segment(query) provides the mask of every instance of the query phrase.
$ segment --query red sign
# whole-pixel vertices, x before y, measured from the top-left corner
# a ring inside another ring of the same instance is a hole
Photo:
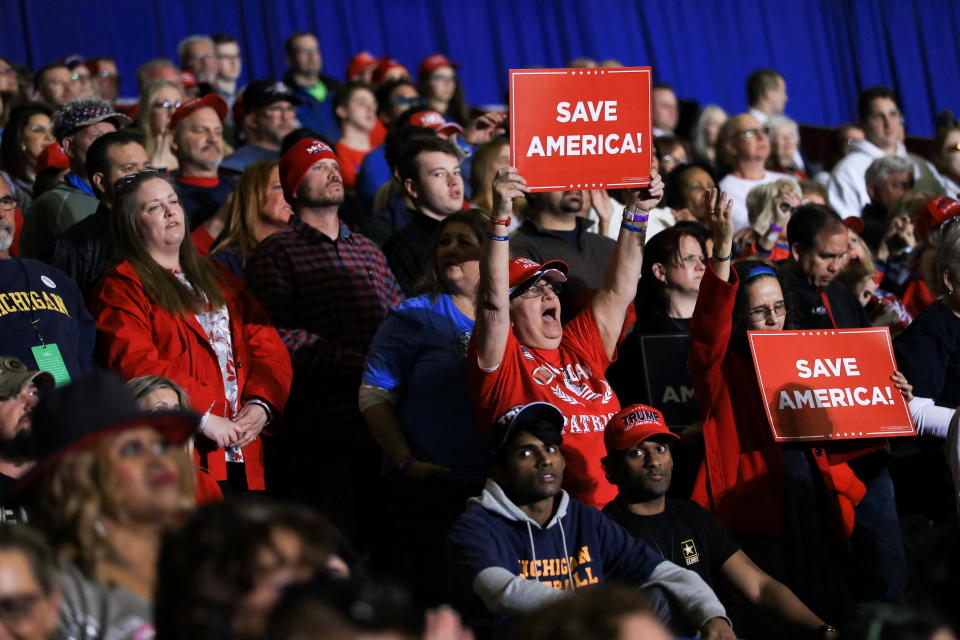
[[[916,435],[907,404],[890,379],[896,367],[889,331],[885,328],[812,331],[749,331],[748,336],[762,396],[774,438],[778,442],[882,437]]]
[[[532,191],[621,188],[648,186],[650,177],[651,131],[651,73],[649,67],[592,69],[536,69],[510,70],[510,143],[511,163],[527,181]]]

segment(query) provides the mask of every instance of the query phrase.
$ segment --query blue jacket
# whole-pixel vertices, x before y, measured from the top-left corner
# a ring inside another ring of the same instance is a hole
[[[481,496],[470,500],[467,509],[452,526],[449,536],[454,589],[471,613],[471,623],[481,628],[501,626],[510,614],[532,610],[576,590],[613,579],[639,586],[658,584],[674,596],[692,625],[699,629],[710,617],[725,617],[725,610],[713,592],[699,576],[664,559],[641,540],[635,539],[623,528],[605,517],[599,510],[572,499],[563,491],[555,515],[542,527],[511,501],[496,482],[488,480]]]
[[[288,71],[283,78],[285,84],[290,87],[302,103],[297,109],[297,115],[301,125],[310,129],[328,138],[331,144],[340,138],[340,128],[333,111],[333,94],[341,84],[338,80],[321,74],[320,80],[327,87],[328,95],[324,101],[319,101],[303,87],[293,80],[292,74]]]

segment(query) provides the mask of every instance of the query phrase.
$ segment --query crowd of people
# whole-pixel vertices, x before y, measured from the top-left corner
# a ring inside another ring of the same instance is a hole
[[[72,55],[34,70],[0,59],[0,637],[96,639],[600,638],[729,640],[766,637],[947,640],[958,638],[960,450],[960,122],[942,113],[930,159],[908,153],[897,94],[884,86],[861,91],[857,122],[838,128],[831,157],[810,157],[787,110],[787,81],[773,69],[757,70],[745,80],[747,111],[730,115],[718,105],[702,105],[691,130],[680,130],[678,98],[667,83],[652,86],[651,171],[646,189],[534,192],[510,161],[507,113],[472,109],[454,62],[439,52],[424,59],[414,75],[395,59],[360,51],[342,74],[325,75],[318,37],[303,31],[286,39],[286,74],[239,85],[244,53],[231,35],[192,35],[178,44],[176,61],[156,57],[138,66],[136,100],[121,99],[116,60]],[[886,374],[911,411],[917,436],[781,444],[772,436],[747,341],[747,331],[889,327],[898,366]]]

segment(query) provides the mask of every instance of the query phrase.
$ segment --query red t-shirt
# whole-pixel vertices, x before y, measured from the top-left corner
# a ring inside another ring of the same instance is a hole
[[[607,356],[592,310],[588,307],[564,326],[560,347],[555,350],[541,350],[525,347],[518,343],[511,328],[501,364],[491,372],[480,368],[475,342],[471,340],[468,358],[468,376],[479,423],[487,434],[495,420],[513,406],[538,401],[549,402],[559,408],[565,417],[562,449],[566,462],[563,487],[575,498],[600,509],[616,496],[617,489],[606,480],[601,461],[606,454],[603,439],[603,432],[608,421],[620,408],[619,401],[604,375],[611,361]]]
[[[360,151],[347,146],[341,142],[335,143],[335,151],[340,161],[340,171],[345,187],[351,191],[355,188],[358,171],[364,158],[370,150]]]

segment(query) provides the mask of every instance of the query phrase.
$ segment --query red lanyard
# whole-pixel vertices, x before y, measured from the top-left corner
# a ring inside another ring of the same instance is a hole
[[[834,317],[832,311],[825,289],[820,289],[819,292],[824,305],[826,311],[830,319],[832,325],[834,329],[840,328],[838,327]]]

